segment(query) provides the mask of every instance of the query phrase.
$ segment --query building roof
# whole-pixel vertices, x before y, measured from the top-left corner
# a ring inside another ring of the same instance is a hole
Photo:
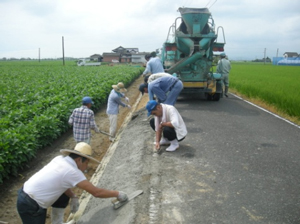
[[[112,50],[114,52],[121,52],[126,50],[124,47],[120,46],[118,47],[117,48]]]
[[[287,55],[289,57],[299,57],[299,54],[296,52],[286,52],[282,55]]]
[[[90,58],[95,57],[101,57],[101,55],[99,54],[94,54],[90,56]]]
[[[103,53],[103,56],[120,56],[120,53],[110,52],[108,53]]]
[[[137,48],[126,48],[126,51],[129,53],[138,53],[139,51],[139,49]]]
[[[111,51],[115,52],[130,53],[137,53],[139,51],[138,48],[125,48],[121,46],[120,46],[116,48]]]

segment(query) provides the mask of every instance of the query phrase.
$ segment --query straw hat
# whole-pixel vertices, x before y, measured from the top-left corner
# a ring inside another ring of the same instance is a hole
[[[65,149],[61,149],[60,152],[64,155],[70,155],[68,154],[73,153],[85,158],[86,158],[95,162],[99,163],[101,162],[97,160],[92,157],[92,149],[90,145],[84,142],[80,142],[78,143],[77,143],[74,149],[75,150]]]
[[[112,85],[112,87],[115,91],[120,92],[126,92],[127,90],[122,82],[120,82],[116,85]]]

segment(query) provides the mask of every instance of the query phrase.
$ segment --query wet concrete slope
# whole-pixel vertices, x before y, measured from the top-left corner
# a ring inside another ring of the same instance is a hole
[[[159,154],[153,152],[154,133],[149,126],[145,109],[137,112],[122,133],[115,150],[108,163],[98,183],[99,187],[122,190],[129,193],[141,188],[145,193],[118,210],[113,210],[109,199],[91,199],[78,223],[112,223],[116,224],[143,223],[159,224],[164,223],[226,223],[231,224],[250,223],[300,223],[298,200],[300,181],[299,177],[300,171],[300,154],[299,149],[300,129],[232,96],[227,99],[222,99],[218,102],[210,102],[202,99],[181,97],[176,105],[185,120],[189,133],[176,152],[169,153],[164,150]]]
[[[137,213],[138,208],[148,206],[148,192],[149,176],[144,174],[145,163],[147,163],[148,158],[145,158],[145,154],[152,154],[145,146],[150,143],[148,141],[153,134],[148,126],[147,116],[146,116],[143,111],[135,113],[124,130],[120,135],[121,137],[114,144],[116,148],[114,152],[111,156],[107,165],[97,185],[99,187],[110,189],[114,189],[123,191],[129,194],[130,193],[140,189],[144,191],[144,193],[134,200],[117,210],[113,209],[110,199],[103,199],[91,198],[88,203],[84,212],[78,223],[109,223],[113,224],[128,223],[143,223],[143,221],[139,222],[136,220],[142,220],[148,215]]]

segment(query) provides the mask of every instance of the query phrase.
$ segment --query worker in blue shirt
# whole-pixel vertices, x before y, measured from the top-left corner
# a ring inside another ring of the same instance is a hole
[[[160,73],[164,72],[164,70],[162,62],[160,59],[161,58],[156,57],[156,53],[154,52],[153,52],[150,54],[145,55],[145,58],[147,62],[146,68],[142,75],[145,76],[149,73],[152,74]]]
[[[148,93],[149,97],[149,100],[153,100],[155,95],[158,102],[170,105],[175,105],[178,96],[182,90],[183,89],[183,85],[181,81],[176,77],[169,75],[171,76],[166,76],[156,79],[153,81],[149,83],[145,83],[142,87],[143,87],[143,90],[140,86],[140,90],[142,93]]]
[[[113,88],[110,93],[108,99],[107,110],[106,112],[109,118],[110,124],[110,135],[109,139],[110,141],[114,141],[115,136],[117,129],[117,119],[119,112],[119,106],[126,107],[130,109],[131,109],[131,106],[122,102],[121,98],[125,98],[125,100],[128,104],[129,102],[129,98],[125,96],[125,92],[127,91],[125,88],[123,83],[121,82],[120,82],[116,85],[112,85],[112,89]]]

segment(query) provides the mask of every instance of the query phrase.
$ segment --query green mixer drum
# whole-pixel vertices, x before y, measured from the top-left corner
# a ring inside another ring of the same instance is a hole
[[[179,13],[180,11],[183,20],[187,27],[187,29],[188,33],[192,34],[196,33],[200,33],[204,28],[207,23],[209,18],[211,15],[211,14],[207,8],[179,8]]]

